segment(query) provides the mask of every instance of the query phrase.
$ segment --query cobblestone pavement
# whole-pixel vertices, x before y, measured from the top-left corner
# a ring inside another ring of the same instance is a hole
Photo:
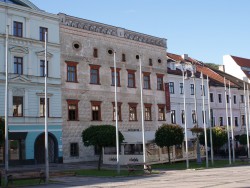
[[[162,171],[162,173],[155,175],[149,175],[133,177],[106,178],[86,177],[80,177],[78,176],[53,178],[51,179],[57,182],[54,184],[36,186],[40,188],[45,187],[57,188],[76,187],[105,188],[113,188],[117,187],[122,188],[122,187],[127,188],[141,187],[145,188],[174,187],[190,187],[194,188],[217,187],[224,188],[246,187],[250,187],[250,166],[243,166],[241,167],[232,167],[211,169],[197,170],[190,170],[168,171]]]

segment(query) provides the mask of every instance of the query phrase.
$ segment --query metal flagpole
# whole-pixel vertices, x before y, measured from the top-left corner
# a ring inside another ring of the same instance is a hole
[[[230,109],[230,113],[231,119],[230,117],[231,123],[230,122],[231,126],[231,130],[232,144],[233,159],[233,162],[235,162],[235,149],[234,144],[235,146],[234,141],[234,127],[233,122],[232,107],[232,102],[231,93],[230,80],[229,82],[229,95]]]
[[[205,98],[204,94],[205,96],[204,85],[204,81],[203,74],[201,71],[202,83],[202,91],[203,107],[203,123],[204,131],[205,143],[206,159],[206,168],[208,168],[208,156],[207,141],[207,135],[206,124],[206,120],[205,105]]]
[[[247,114],[248,118],[248,124],[246,123],[248,129],[247,134],[248,132],[247,136],[248,134],[247,139],[249,139],[249,134],[248,130],[249,132],[250,120],[250,115],[249,100],[249,83],[247,83],[247,104],[248,114],[247,112],[248,116]],[[250,152],[249,149],[248,152]],[[249,145],[249,140],[248,143]]]
[[[226,85],[226,81],[224,76],[224,82],[225,94],[225,98],[226,112],[226,116],[227,128],[228,142],[228,147],[229,159],[229,163],[231,166],[231,154],[230,139],[229,127],[228,122],[229,124],[228,119],[228,115],[227,100]]]
[[[143,161],[145,165],[146,162],[146,152],[145,139],[144,124],[144,111],[143,96],[142,80],[142,68],[141,55],[139,56],[140,64],[140,82],[141,98],[141,113],[142,129],[142,133],[143,149]],[[144,164],[144,168],[146,168],[145,166]]]
[[[116,131],[116,144],[117,160],[117,174],[120,174],[120,169],[119,154],[119,137],[118,122],[118,112],[117,97],[117,77],[116,62],[116,52],[114,52],[114,75],[115,91],[115,115]]]
[[[187,128],[186,113],[186,99],[185,92],[186,94],[185,89],[185,77],[184,79],[185,75],[184,70],[184,65],[182,65],[183,81],[183,89],[184,105],[184,111],[185,123],[184,121],[185,125],[184,123],[185,135],[185,141],[186,151],[185,149],[186,155],[186,167],[188,170],[189,166],[189,162],[188,149],[188,143]]]
[[[46,178],[46,183],[48,183],[49,179],[49,169],[48,152],[48,111],[47,104],[48,106],[47,101],[47,32],[45,32],[45,71],[44,69],[45,73],[45,164],[46,174],[45,172]]]
[[[249,142],[249,133],[248,118],[247,108],[247,104],[246,101],[247,103],[246,96],[246,90],[245,81],[244,84],[244,97],[245,111],[245,124],[246,128],[247,142],[248,156],[249,159],[250,157]]]
[[[211,159],[212,165],[214,165],[214,161],[213,150],[213,146],[212,131],[211,117],[211,113],[210,109],[211,111],[210,103],[210,99],[209,94],[210,96],[209,83],[209,79],[207,74],[207,88],[208,104],[208,120],[209,118],[208,122],[208,126],[210,129],[210,145]]]
[[[6,41],[5,48],[6,46],[5,53],[5,78],[6,76],[5,83],[5,170],[7,171],[9,167],[9,152],[8,135],[8,103],[9,105],[8,98],[9,100],[8,93],[8,41],[9,25],[7,25],[6,30]],[[7,176],[5,176],[5,181],[7,184]]]

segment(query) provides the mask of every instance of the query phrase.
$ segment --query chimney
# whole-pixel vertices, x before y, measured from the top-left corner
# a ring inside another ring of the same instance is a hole
[[[188,59],[188,54],[183,54],[182,57],[185,61],[186,60]]]
[[[225,65],[219,65],[219,69],[220,71],[225,72]]]

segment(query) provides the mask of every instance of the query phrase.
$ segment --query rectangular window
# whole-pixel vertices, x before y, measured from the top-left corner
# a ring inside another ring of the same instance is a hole
[[[194,95],[194,84],[190,84],[191,94],[192,95]]]
[[[213,93],[210,93],[210,102],[214,102],[214,100]]]
[[[67,66],[67,82],[77,82],[77,64],[79,63],[75,62],[66,62]]]
[[[23,97],[21,96],[13,96],[13,117],[22,117],[23,115]]]
[[[163,75],[157,75],[157,90],[163,90]]]
[[[229,102],[229,95],[226,95],[226,100],[228,104]]]
[[[233,96],[234,104],[238,103],[237,102],[237,98],[236,95]]]
[[[117,110],[118,108],[117,113],[118,117],[118,121],[122,121],[121,107],[122,103],[121,102],[117,102]],[[116,119],[115,103],[116,102],[111,103],[113,104],[113,121],[117,120]]]
[[[22,75],[23,73],[23,58],[21,57],[14,57],[14,74],[17,74]]]
[[[136,87],[135,82],[135,71],[129,70],[128,70],[128,87],[131,88],[135,88]]]
[[[186,111],[182,110],[181,115],[182,124],[186,123],[185,122],[185,112]]]
[[[231,117],[228,117],[228,125],[231,126]]]
[[[78,157],[79,155],[79,148],[78,143],[70,143],[70,156],[73,157]]]
[[[152,120],[151,109],[151,104],[145,104],[145,121],[151,121]]]
[[[245,115],[241,115],[241,125],[244,126],[246,125],[245,120]]]
[[[144,89],[151,89],[150,84],[150,73],[143,73],[143,79]]]
[[[95,48],[93,50],[93,57],[98,58],[98,50],[99,49]]]
[[[13,35],[19,37],[23,37],[23,23],[15,21],[14,20],[13,27]]]
[[[241,95],[241,103],[244,103],[244,95]]]
[[[180,94],[183,94],[183,83],[180,83]]]
[[[78,106],[79,100],[75,100],[69,99],[67,100],[68,106],[68,120],[71,121],[77,121],[78,119]]]
[[[101,121],[101,102],[99,101],[91,101],[92,108],[91,106],[92,112],[92,121]]]
[[[171,110],[171,122],[172,124],[176,124],[176,119],[175,110]]]
[[[201,96],[203,96],[204,95],[205,97],[205,86],[203,85],[201,85]]]
[[[100,66],[98,65],[90,65],[90,84],[95,84],[99,85],[100,83],[99,70]]]
[[[137,112],[136,107],[137,109],[137,103],[129,103],[129,121],[137,121]]]
[[[48,40],[48,28],[42,27],[40,27],[40,41],[45,41],[45,32],[47,32],[47,42]]]
[[[218,99],[219,103],[222,103],[222,95],[220,94],[218,94]]]
[[[235,117],[234,120],[234,124],[237,128],[238,124],[238,117]]]
[[[114,68],[111,68],[111,83],[112,81],[111,85],[114,86],[115,86],[115,72]],[[120,86],[120,69],[116,69],[116,83],[119,88]]]
[[[40,60],[40,77],[45,77],[45,61],[44,60]],[[48,60],[47,63],[47,78],[49,74],[48,73]]]
[[[165,121],[165,105],[161,104],[158,104],[158,121]]]
[[[211,126],[214,127],[215,127],[215,117],[211,117]]]
[[[223,126],[223,117],[219,117],[219,125],[222,126]]]
[[[40,117],[45,117],[45,98],[40,98],[40,111],[39,109],[40,113]],[[49,98],[47,98],[47,108],[48,118],[49,116]]]
[[[126,55],[124,54],[122,54],[122,62],[126,62]]]
[[[174,82],[169,82],[169,88],[170,94],[174,94]]]
[[[195,123],[196,123],[196,114],[195,110],[192,110],[192,122]]]
[[[149,58],[149,66],[152,66],[153,64],[152,60],[153,59]]]

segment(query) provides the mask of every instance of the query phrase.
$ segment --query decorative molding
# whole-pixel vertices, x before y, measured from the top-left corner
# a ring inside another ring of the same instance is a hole
[[[74,61],[78,62],[83,61],[89,63],[91,63],[93,59],[82,56],[74,56],[62,54],[62,56],[65,62],[66,61]]]
[[[25,94],[25,89],[23,88],[13,88],[12,91],[12,95],[15,96],[24,96]]]
[[[26,47],[19,46],[16,46],[9,48],[9,50],[11,53],[15,53],[28,54],[29,53],[29,49]]]
[[[60,13],[59,16],[61,19],[61,24],[67,26],[85,30],[104,34],[118,37],[136,41],[153,45],[162,47],[167,48],[166,43],[166,39],[156,37],[143,34],[121,28],[116,27],[104,24],[91,21],[74,17],[64,14]]]
[[[17,75],[19,76],[14,77],[8,80],[11,82],[16,82],[29,83],[32,81],[26,77],[22,75]]]
[[[36,55],[41,59],[43,59],[45,56],[45,50],[37,52],[36,51]],[[47,58],[52,58],[53,56],[53,54],[49,52],[47,52]]]
[[[37,96],[41,97],[45,97],[45,93],[36,93]],[[48,98],[49,97],[52,97],[54,95],[51,93],[47,93]]]

